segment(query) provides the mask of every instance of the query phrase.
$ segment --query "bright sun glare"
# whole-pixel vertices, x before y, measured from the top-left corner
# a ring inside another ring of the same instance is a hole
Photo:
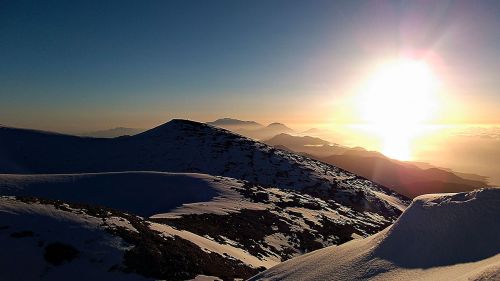
[[[432,121],[438,107],[436,94],[437,88],[437,80],[428,64],[422,61],[406,59],[401,59],[380,66],[372,75],[356,101],[360,116],[368,125],[369,129],[378,135],[382,142],[382,153],[392,158],[403,160],[411,160],[411,141],[421,129],[424,122]]]

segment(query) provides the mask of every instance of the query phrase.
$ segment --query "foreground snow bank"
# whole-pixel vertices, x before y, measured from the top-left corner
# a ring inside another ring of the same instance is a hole
[[[260,271],[248,265],[245,260],[260,262],[242,250],[226,245],[222,245],[191,233],[152,223],[140,217],[101,207],[77,204],[70,204],[55,200],[51,200],[0,196],[0,281],[19,280],[151,280],[188,280],[200,275],[218,276],[224,280],[231,280],[237,278],[247,278]]]
[[[65,205],[58,207],[51,205],[19,201],[12,198],[0,197],[0,280],[124,280],[145,280],[147,279],[135,274],[126,274],[116,266],[122,263],[124,253],[130,248],[124,240],[108,231],[117,227],[123,227],[135,231],[127,221],[110,218],[100,218],[86,214],[81,210],[74,210]],[[61,210],[63,208],[69,211]]]
[[[489,189],[465,193],[438,195],[425,195],[418,197],[404,214],[388,232],[386,237],[377,248],[376,254],[390,260],[402,266],[412,268],[424,268],[461,263],[474,262],[500,253],[500,189]]]
[[[373,236],[360,240],[355,240],[337,247],[330,247],[287,261],[256,276],[252,280],[500,280],[500,189],[483,189],[467,193],[426,195],[415,198],[413,202],[393,226]]]

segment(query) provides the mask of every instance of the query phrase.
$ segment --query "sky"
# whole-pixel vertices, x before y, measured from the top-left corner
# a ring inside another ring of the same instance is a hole
[[[231,117],[267,123],[277,121],[292,125],[328,123],[355,123],[360,120],[353,112],[351,100],[378,63],[407,55],[428,61],[440,82],[441,111],[435,122],[450,123],[500,123],[500,80],[498,75],[500,71],[500,1],[281,1],[194,1],[190,0],[176,1],[10,1],[0,0],[0,124],[67,132],[87,131],[120,126],[146,128],[163,123],[172,118],[187,118],[207,122],[222,117]]]

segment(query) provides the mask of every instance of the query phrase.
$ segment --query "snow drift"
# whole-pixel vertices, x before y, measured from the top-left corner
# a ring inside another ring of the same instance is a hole
[[[360,240],[355,240],[339,246],[325,248],[287,261],[256,276],[252,280],[500,280],[500,189],[483,189],[467,193],[424,195],[416,198],[394,225],[373,236]]]

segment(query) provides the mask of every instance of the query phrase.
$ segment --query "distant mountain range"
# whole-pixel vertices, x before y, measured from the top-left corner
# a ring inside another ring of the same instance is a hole
[[[261,139],[266,139],[281,133],[294,133],[294,130],[281,123],[272,123],[266,126],[263,125],[254,121],[246,121],[229,118],[222,118],[211,122],[207,122],[207,124],[229,130],[248,137],[260,140]],[[78,135],[83,136],[101,138],[113,138],[123,136],[132,136],[146,131],[146,129],[122,127],[117,127],[115,128],[83,133]]]
[[[422,194],[444,192],[455,192],[470,191],[482,187],[488,186],[487,178],[479,175],[455,172],[449,169],[435,167],[426,163],[419,163],[405,162],[391,159],[376,151],[368,151],[360,147],[350,148],[331,143],[320,138],[303,135],[307,133],[315,134],[323,131],[315,128],[302,132],[300,136],[294,135],[293,130],[279,123],[274,123],[266,127],[250,130],[241,127],[234,128],[226,127],[230,130],[251,137],[259,139],[257,135],[265,143],[287,151],[296,152],[355,173],[392,189],[399,193],[412,198]],[[226,120],[225,123],[238,124],[259,124],[253,121],[244,121],[226,118],[211,122],[222,124],[219,120]],[[267,127],[275,127],[272,131]],[[262,134],[263,130],[267,133]]]
[[[123,127],[118,127],[116,128],[110,129],[91,132],[89,132],[81,134],[81,136],[95,137],[98,138],[111,138],[123,136],[131,136],[146,131],[146,129],[131,128]]]
[[[304,136],[293,136],[285,133],[281,133],[269,139],[264,141],[266,143],[272,145],[284,145],[291,148],[305,148],[313,146],[313,147],[322,146],[328,146],[331,144],[327,141],[316,137]]]
[[[413,164],[410,162],[403,162],[388,158],[379,152],[369,151],[359,148],[349,148],[336,145],[329,145],[328,142],[321,139],[305,136],[294,136],[286,134],[280,134],[264,142],[265,143],[307,155],[312,158],[331,164],[359,175],[392,189],[397,192],[411,198],[419,195],[431,193],[454,192],[470,191],[478,188],[488,186],[485,178],[477,175],[465,174],[456,174],[452,171],[448,169],[440,169],[427,164],[427,168],[420,168],[423,164]]]
[[[222,118],[211,122],[207,122],[207,124],[231,130],[236,129],[236,130],[247,129],[259,129],[264,127],[263,125],[254,121],[244,121],[236,119],[228,118]]]
[[[269,138],[281,133],[293,133],[294,130],[281,123],[272,123],[266,126],[264,126],[254,121],[244,121],[236,119],[227,118],[223,118],[212,122],[208,122],[207,124],[230,130],[237,133],[254,139],[261,140]]]

